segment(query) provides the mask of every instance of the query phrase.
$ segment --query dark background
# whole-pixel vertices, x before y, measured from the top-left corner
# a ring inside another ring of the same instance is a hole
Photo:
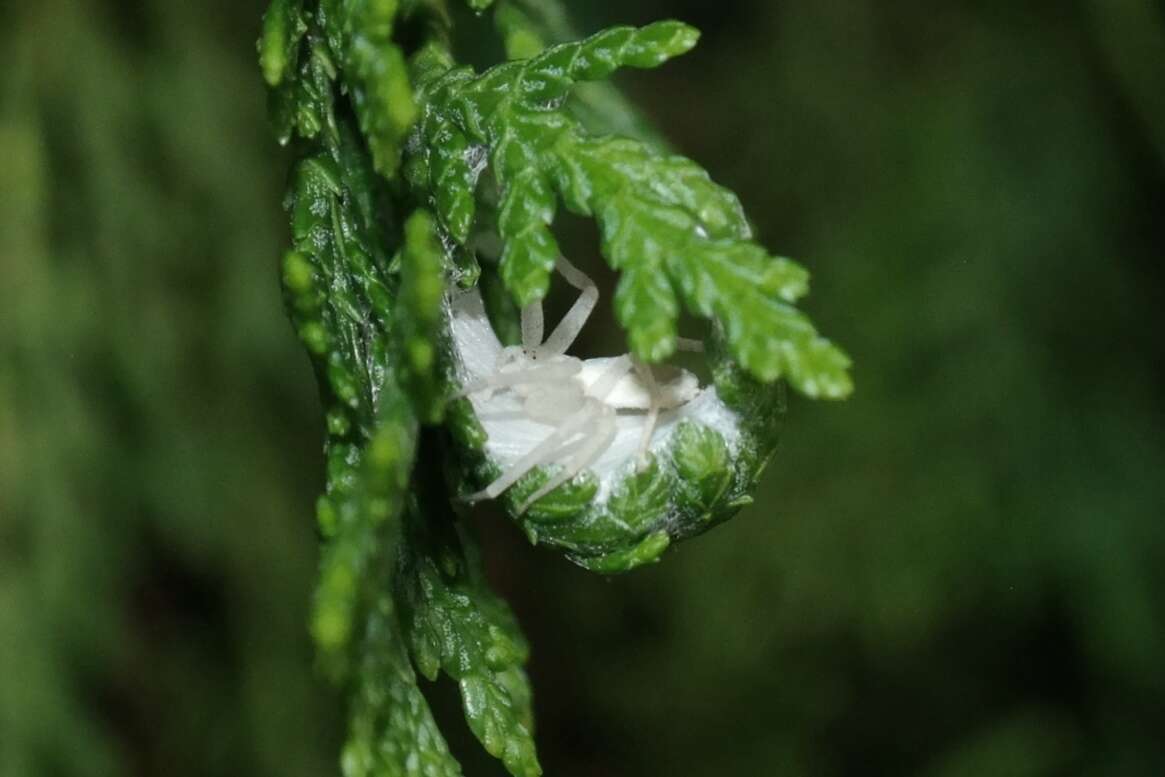
[[[794,399],[784,439],[754,506],[711,534],[680,546],[656,567],[611,580],[581,572],[495,517],[482,517],[492,574],[530,635],[541,754],[548,775],[1159,775],[1165,773],[1165,579],[1162,293],[1165,179],[1165,6],[1148,0],[1025,2],[609,0],[573,4],[579,29],[676,16],[706,31],[699,49],[663,69],[619,81],[679,148],[740,194],[766,246],[801,259],[815,274],[810,313],[854,357],[858,393],[841,406]],[[282,313],[276,263],[289,238],[280,206],[287,160],[269,134],[255,55],[259,0],[40,1],[4,5],[0,66],[0,775],[334,775],[343,705],[314,672],[305,622],[317,556],[312,503],[322,484],[320,411],[308,364]],[[470,776],[496,774],[469,740],[446,686],[432,695]],[[590,347],[621,348],[610,322],[597,322]],[[486,20],[464,35],[493,35]]]

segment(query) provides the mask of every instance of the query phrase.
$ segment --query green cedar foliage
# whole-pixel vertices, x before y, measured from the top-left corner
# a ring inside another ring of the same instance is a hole
[[[500,195],[497,230],[503,241],[501,275],[520,305],[544,298],[559,249],[551,229],[559,197],[570,211],[598,220],[604,256],[621,275],[615,298],[619,321],[628,331],[632,352],[650,363],[673,354],[681,298],[691,312],[723,323],[734,358],[757,377],[768,382],[783,377],[807,396],[845,397],[852,389],[846,355],[818,335],[809,320],[791,305],[808,291],[808,273],[790,260],[771,257],[751,239],[751,231],[736,196],[713,183],[699,166],[683,157],[663,154],[635,139],[592,136],[562,105],[575,82],[604,79],[619,67],[651,68],[692,48],[698,37],[694,29],[672,21],[641,28],[612,28],[578,43],[559,44],[528,60],[499,65],[476,77],[469,68],[456,68],[435,76],[432,67],[421,72],[423,160],[409,178],[418,187],[430,186],[442,220],[456,240],[467,241],[473,216],[476,176],[469,151],[475,144],[487,150]]]
[[[450,11],[438,0],[274,0],[264,19],[259,49],[278,139],[293,146],[296,159],[287,203],[294,245],[283,260],[283,287],[290,316],[315,368],[325,407],[327,472],[317,517],[324,544],[311,626],[324,670],[350,690],[350,722],[342,763],[348,777],[460,774],[417,684],[416,672],[432,681],[442,672],[458,684],[469,729],[515,777],[541,774],[534,746],[526,643],[506,605],[487,588],[471,534],[450,507],[458,458],[442,451],[477,430],[466,400],[450,406],[444,302],[448,289],[481,283],[487,294],[523,305],[543,299],[559,249],[552,228],[558,204],[599,224],[603,256],[620,273],[615,309],[636,356],[655,363],[674,353],[681,310],[714,321],[717,387],[744,417],[746,444],[734,455],[715,431],[682,426],[671,456],[626,479],[598,515],[587,511],[594,487],[585,475],[536,504],[524,526],[532,540],[547,539],[578,563],[600,572],[619,572],[656,559],[673,540],[701,532],[743,506],[771,451],[784,401],[779,378],[809,397],[843,398],[851,389],[846,355],[821,337],[794,304],[808,289],[806,270],[757,246],[738,200],[691,160],[666,152],[635,120],[633,111],[610,90],[574,94],[576,84],[601,81],[621,67],[652,68],[692,48],[699,33],[678,21],[610,29],[578,42],[545,44],[562,33],[562,20],[541,18],[523,3],[499,2],[494,19],[511,60],[478,73],[457,63],[451,47]],[[505,496],[511,511],[546,475],[538,472]],[[612,126],[627,128],[624,136],[600,134]],[[428,467],[413,469],[422,445]],[[478,461],[478,475],[488,475],[489,461]],[[494,262],[483,275],[476,258]],[[469,0],[476,12],[492,3]]]

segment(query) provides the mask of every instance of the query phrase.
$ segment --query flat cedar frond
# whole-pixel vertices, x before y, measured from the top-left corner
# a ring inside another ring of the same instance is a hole
[[[751,240],[751,230],[735,195],[712,182],[705,171],[687,158],[661,153],[634,139],[592,136],[562,105],[575,82],[606,78],[619,67],[654,67],[691,48],[698,37],[693,29],[677,22],[662,22],[642,28],[614,28],[580,42],[554,46],[530,60],[500,64],[476,77],[466,68],[452,69],[423,84],[419,152],[424,161],[410,172],[413,184],[430,188],[441,219],[455,239],[466,241],[473,221],[479,154],[473,148],[485,148],[501,195],[496,227],[504,245],[501,257],[501,275],[520,305],[543,299],[560,249],[551,230],[559,198],[573,212],[598,220],[604,256],[621,274],[615,300],[620,323],[627,329],[632,352],[649,363],[665,359],[675,351],[680,301],[693,313],[722,323],[733,356],[761,381],[784,378],[805,395],[840,398],[852,391],[846,355],[818,334],[809,319],[792,305],[808,289],[808,274],[792,260],[773,257]]]
[[[442,671],[458,684],[468,725],[485,749],[517,777],[536,777],[542,772],[535,752],[529,686],[523,667],[530,650],[508,606],[488,589],[482,576],[476,546],[464,532],[459,533],[452,522],[440,515],[441,507],[433,506],[423,513],[418,510],[408,514],[409,541],[401,554],[400,595],[404,609],[402,624],[418,672],[433,681]]]
[[[317,508],[323,551],[311,625],[323,668],[350,692],[350,721],[341,763],[346,777],[453,776],[462,773],[433,718],[417,680],[445,674],[458,683],[468,727],[514,777],[541,775],[534,743],[526,641],[506,604],[487,588],[471,531],[457,506],[467,497],[495,496],[533,540],[560,549],[572,561],[600,573],[616,573],[655,561],[672,543],[708,530],[744,507],[774,449],[785,405],[783,381],[809,397],[841,398],[851,391],[847,360],[794,304],[808,292],[808,272],[757,245],[738,199],[691,160],[668,153],[611,87],[575,98],[576,85],[604,80],[621,67],[653,68],[695,46],[699,33],[678,21],[609,29],[578,42],[553,44],[569,27],[553,3],[497,2],[495,22],[511,60],[478,73],[457,64],[445,0],[274,0],[264,19],[259,51],[277,137],[296,155],[287,202],[294,244],[282,263],[289,316],[315,367],[326,412],[326,488]],[[631,353],[610,360],[582,360],[566,352],[592,310],[599,290],[563,256],[552,228],[558,204],[596,221],[604,257],[619,274],[614,305]],[[715,382],[705,387],[683,370],[653,366],[680,348],[677,327],[682,308],[715,323],[704,344]],[[544,332],[540,304],[557,271],[581,296],[554,332]],[[467,0],[472,11],[485,11],[490,0]],[[626,127],[629,136],[599,134]]]

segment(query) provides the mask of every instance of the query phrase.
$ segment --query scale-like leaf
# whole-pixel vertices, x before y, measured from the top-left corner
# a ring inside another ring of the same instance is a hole
[[[439,385],[436,365],[439,335],[443,324],[441,306],[446,284],[446,255],[438,237],[436,224],[429,213],[419,209],[409,217],[404,228],[404,244],[400,258],[401,285],[398,293],[396,322],[401,344],[401,354],[404,360],[404,380],[419,418],[426,423],[438,423],[443,415],[443,388]]]
[[[271,88],[278,86],[296,63],[298,43],[307,29],[302,17],[303,0],[274,0],[264,15],[260,45],[260,64],[265,79]]]
[[[343,70],[345,84],[350,91],[352,105],[371,153],[376,170],[387,177],[395,176],[404,139],[416,116],[416,107],[403,53],[392,37],[399,6],[397,0],[320,0],[320,12],[329,44]]]

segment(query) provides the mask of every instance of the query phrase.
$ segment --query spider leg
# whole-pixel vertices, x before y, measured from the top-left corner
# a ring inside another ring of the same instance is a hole
[[[559,256],[556,266],[558,272],[566,279],[568,283],[582,293],[557,325],[540,349],[542,353],[563,354],[573,344],[590,316],[599,298],[599,289],[593,281],[564,257]]]
[[[486,390],[528,384],[546,383],[568,379],[577,374],[581,368],[581,363],[576,360],[560,360],[526,367],[510,371],[495,372],[488,377],[467,383],[451,398],[456,399]]]
[[[595,422],[597,428],[582,433],[581,445],[577,453],[563,465],[563,469],[526,500],[519,510],[520,515],[533,503],[578,474],[583,469],[593,463],[611,443],[616,433],[616,410],[603,402],[617,384],[634,366],[631,356],[625,355],[612,361],[590,388],[583,409],[576,412],[574,418],[590,409],[587,420],[588,425]],[[552,413],[553,409],[546,411]]]
[[[518,515],[522,515],[534,503],[574,477],[585,468],[594,462],[611,443],[615,436],[616,430],[615,412],[611,407],[602,406],[596,422],[596,429],[586,432],[579,442],[574,444],[578,451],[562,467],[560,471],[524,501],[518,509]]]
[[[544,319],[541,301],[536,301],[523,307],[520,314],[521,318],[522,348],[528,351],[532,351],[541,345],[544,331]]]
[[[609,364],[599,376],[585,391],[588,396],[604,402],[622,378],[633,369],[632,357],[627,353],[611,360]]]
[[[555,387],[536,386],[524,399],[523,409],[527,417],[537,422],[549,425],[557,425],[566,419],[586,401],[580,385],[573,383]]]
[[[580,449],[561,471],[526,501],[519,511],[519,515],[535,501],[576,475],[584,468],[594,462],[611,443],[616,433],[615,409],[603,402],[619,381],[635,367],[629,354],[613,359],[589,389],[583,407],[568,417],[551,438],[569,428],[570,437],[581,433],[583,442]],[[531,415],[544,414],[548,423],[559,421],[556,409],[569,399],[560,395],[547,394],[540,397],[531,397],[526,404]],[[571,426],[581,419],[587,425],[598,423],[594,431],[582,431],[580,426],[577,431]],[[546,463],[560,457],[568,446],[563,445],[554,456],[546,455],[541,463]],[[539,464],[534,464],[515,477],[514,482],[527,471]],[[507,485],[501,488],[498,493],[505,490]]]
[[[646,423],[640,441],[638,452],[638,457],[641,467],[646,464],[646,456],[655,427],[658,421],[660,410],[659,388],[650,367],[638,359],[634,359],[633,364],[636,373],[647,388],[650,397]]]
[[[595,408],[589,403],[569,417],[552,433],[520,459],[512,465],[498,478],[483,490],[469,496],[468,501],[476,501],[496,498],[531,470],[554,460],[554,455],[565,443],[569,443],[588,424],[594,422]]]

